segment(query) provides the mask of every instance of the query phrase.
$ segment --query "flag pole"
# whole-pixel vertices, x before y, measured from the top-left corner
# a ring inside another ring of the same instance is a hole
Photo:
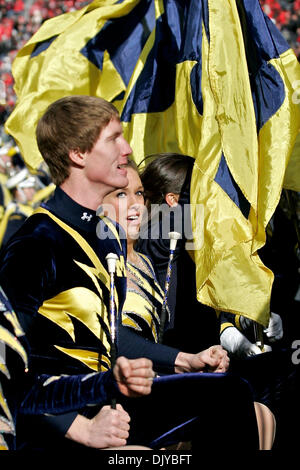
[[[170,241],[170,248],[168,264],[165,283],[163,302],[160,319],[160,325],[158,338],[158,342],[161,343],[163,338],[164,329],[167,316],[167,301],[169,290],[171,275],[172,271],[172,267],[174,252],[176,248],[177,240],[181,238],[181,234],[178,232],[169,232],[168,234]]]
[[[256,346],[258,346],[263,353],[264,350],[264,345],[263,330],[263,326],[257,322],[255,320],[254,322],[254,330],[255,342]]]
[[[115,308],[114,291],[115,286],[114,283],[114,278],[116,266],[116,261],[118,260],[118,256],[114,253],[110,253],[106,256],[106,260],[108,265],[108,271],[110,275],[110,320],[111,342],[111,369],[113,369],[116,363],[116,341],[117,321]],[[116,409],[116,398],[111,398],[111,408]]]

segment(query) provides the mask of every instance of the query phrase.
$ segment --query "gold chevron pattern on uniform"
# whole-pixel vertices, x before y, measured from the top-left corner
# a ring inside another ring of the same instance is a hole
[[[91,279],[96,289],[96,292],[86,287],[73,287],[57,294],[53,298],[45,300],[39,310],[40,314],[66,331],[70,336],[75,345],[76,339],[76,329],[72,317],[81,322],[99,341],[103,347],[99,346],[99,352],[91,351],[83,349],[77,349],[56,343],[55,347],[62,352],[82,362],[90,368],[97,371],[107,370],[110,365],[110,325],[107,308],[104,306],[102,286],[110,292],[110,277],[107,271],[93,249],[85,239],[75,230],[61,220],[45,208],[41,207],[35,210],[34,214],[43,214],[47,215],[72,237],[85,254],[87,258],[91,261],[91,266],[73,259],[74,263]],[[121,255],[117,265],[117,275],[126,276],[124,257]],[[115,290],[115,301],[117,309],[119,304],[117,293]],[[110,224],[110,228],[116,228]]]
[[[128,327],[131,327],[135,329],[135,330],[142,331],[142,329],[138,324],[138,323],[131,318],[127,313],[136,313],[134,312],[123,312],[122,315],[122,324]]]
[[[97,276],[104,284],[109,290],[110,286],[110,278],[108,273],[102,264],[100,260],[92,248],[88,243],[77,231],[73,229],[49,211],[41,207],[37,208],[33,214],[45,214],[49,216],[53,220],[62,228],[79,244],[82,249],[86,254],[91,261],[95,268],[97,272]]]
[[[12,332],[0,325],[0,342],[17,353],[23,359],[25,371],[27,369],[28,363],[27,355],[25,350],[17,338],[24,335],[24,333],[13,311],[7,311],[3,313],[7,321],[9,321],[13,328]],[[13,419],[1,385],[1,379],[0,381],[0,450],[9,450],[9,446],[5,440],[3,434],[8,434],[15,435],[15,427]],[[0,363],[0,372],[9,380],[11,379],[9,371],[4,361]],[[1,288],[0,289],[4,299],[6,297]]]
[[[10,378],[10,376],[9,371],[6,365],[7,364],[5,364],[1,362],[0,363],[0,372],[5,375],[9,380]]]
[[[1,385],[0,383],[0,406],[1,408],[4,412],[7,418],[12,424],[12,428],[14,429],[12,417],[6,401],[5,399]]]
[[[2,342],[18,353],[22,358],[26,368],[27,366],[27,356],[25,351],[23,347],[19,342],[16,337],[16,336],[11,333],[5,328],[1,326],[0,327],[0,341]]]
[[[3,313],[5,314],[4,315],[9,322],[10,322],[13,327],[15,335],[18,337],[22,336],[24,335],[24,331],[22,329],[15,313],[16,312],[11,311],[7,311]]]
[[[85,271],[85,272],[92,280],[101,298],[103,297],[103,295],[102,291],[99,286],[99,284],[97,280],[97,271],[96,269],[79,262],[79,261],[74,260],[74,261],[81,269]],[[118,310],[118,297],[116,289],[114,289],[114,295],[116,307]]]
[[[98,295],[92,291],[84,287],[77,287],[61,292],[56,296],[44,302],[39,309],[39,313],[65,330],[71,337],[75,344],[75,330],[71,317],[75,318],[81,322],[95,335],[97,339],[100,339],[106,350],[110,352],[110,345],[109,340],[99,322],[99,316],[106,325],[109,332],[110,330],[107,310]]]
[[[5,416],[0,416],[0,450],[9,450],[8,446],[3,436],[3,433],[16,435],[15,434],[15,429],[12,417],[9,409],[6,402],[1,385],[1,382],[0,385],[0,409],[4,411]]]
[[[142,331],[142,329],[139,325],[134,318],[138,317],[144,321],[152,331],[152,336],[157,343],[157,328],[153,318],[154,316],[159,325],[159,317],[153,306],[149,300],[141,296],[141,292],[133,291],[128,290],[126,300],[124,306],[124,310],[122,314],[122,323],[126,326],[130,326],[139,331]]]
[[[158,331],[160,320],[159,314],[157,310],[157,306],[161,306],[163,302],[163,291],[155,279],[153,269],[148,258],[144,255],[139,254],[136,264],[127,261],[127,293],[122,314],[122,321],[123,325],[133,328],[137,331],[142,332],[147,338],[152,339],[156,342],[158,341]]]
[[[2,434],[2,433],[6,433],[15,434],[11,426],[12,423],[7,420],[3,417],[0,416],[0,450],[9,450],[9,448]]]
[[[164,301],[163,300],[163,292],[159,284],[153,279],[154,286],[152,286],[142,274],[142,273],[141,269],[137,269],[133,264],[127,261],[127,271],[132,272],[133,276],[137,278],[137,280],[142,287],[157,300],[160,302]],[[145,255],[139,254],[140,257],[148,261],[149,264],[149,262],[148,258]],[[144,265],[143,270],[145,270],[145,266]],[[149,276],[149,271],[148,274]]]
[[[56,348],[61,351],[75,359],[79,360],[83,363],[88,367],[93,370],[102,372],[108,370],[110,367],[110,359],[104,354],[100,355],[96,352],[82,349],[76,349],[66,348],[55,345]]]

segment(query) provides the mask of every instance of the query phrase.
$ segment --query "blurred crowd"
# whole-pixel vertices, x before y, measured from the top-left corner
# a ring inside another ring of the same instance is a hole
[[[283,35],[287,41],[295,51],[299,61],[300,59],[300,0],[260,0],[260,2],[264,11],[272,20],[276,25]]]
[[[13,79],[11,71],[13,61],[17,53],[38,29],[45,20],[61,14],[79,9],[91,2],[90,1],[78,0],[0,0],[0,137],[5,140],[3,125],[8,116],[11,112],[16,102],[16,98],[13,87]]]

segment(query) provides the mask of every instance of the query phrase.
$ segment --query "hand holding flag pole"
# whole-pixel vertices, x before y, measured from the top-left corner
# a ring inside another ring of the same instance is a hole
[[[167,314],[167,301],[169,289],[172,270],[172,265],[174,254],[175,248],[176,250],[177,240],[181,238],[181,234],[178,232],[170,232],[168,233],[170,240],[170,250],[168,264],[165,284],[164,293],[163,303],[161,312],[160,323],[159,333],[158,338],[158,342],[161,343],[163,338],[164,328],[166,320]]]
[[[263,330],[263,326],[258,323],[259,322],[254,321],[254,330],[255,342],[256,346],[258,346],[263,353],[264,351],[264,345]]]
[[[114,278],[116,266],[116,263],[118,259],[117,255],[113,253],[109,253],[106,257],[107,262],[108,266],[108,271],[110,275],[110,320],[111,342],[111,368],[113,371],[116,361],[116,340],[117,322],[115,306],[114,293]],[[111,404],[111,408],[116,409],[116,399],[112,397]]]

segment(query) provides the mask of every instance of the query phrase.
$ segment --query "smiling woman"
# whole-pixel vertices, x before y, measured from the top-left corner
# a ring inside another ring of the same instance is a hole
[[[149,258],[135,251],[134,244],[139,235],[140,227],[143,215],[146,211],[144,203],[144,191],[142,183],[134,163],[130,160],[126,166],[128,181],[128,185],[124,188],[118,189],[107,195],[104,199],[103,209],[107,216],[117,221],[124,228],[127,239],[127,264],[126,268],[127,278],[127,293],[122,314],[122,325],[133,329],[141,336],[152,341],[158,342],[159,319],[159,315],[163,299],[163,292],[156,280],[154,269]]]
[[[103,211],[112,219],[118,221],[125,231],[127,238],[127,256],[129,261],[135,262],[138,256],[134,248],[134,243],[138,237],[143,214],[146,211],[144,201],[144,189],[141,180],[133,162],[129,161],[123,171],[127,171],[128,185],[124,188],[120,188],[108,194],[103,200]]]

